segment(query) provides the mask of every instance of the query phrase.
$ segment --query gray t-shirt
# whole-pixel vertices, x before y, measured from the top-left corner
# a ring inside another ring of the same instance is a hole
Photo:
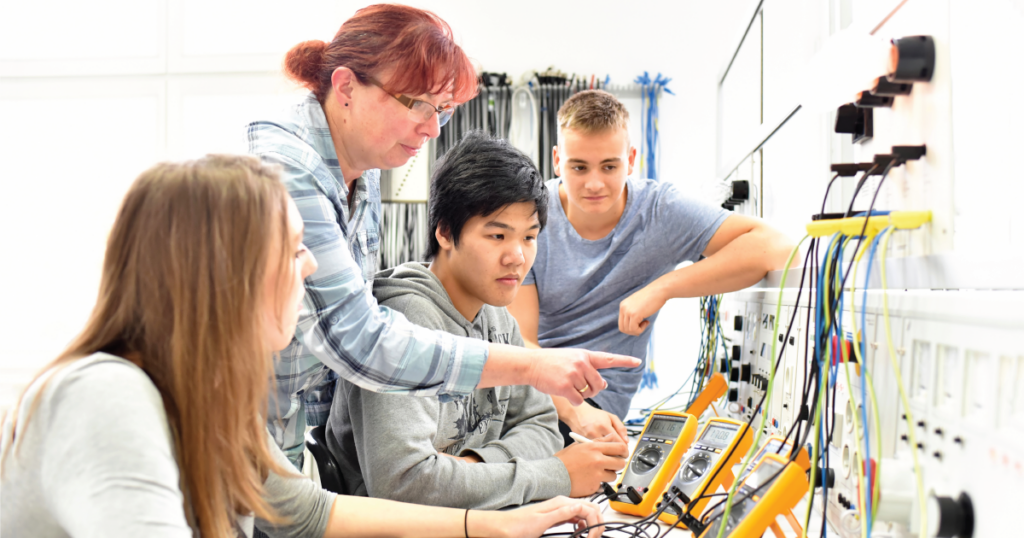
[[[541,347],[573,347],[623,354],[645,360],[651,333],[649,329],[638,336],[625,335],[618,330],[619,303],[684,261],[697,261],[718,228],[729,215],[727,211],[684,197],[673,184],[631,178],[627,179],[627,203],[619,223],[605,238],[592,241],[581,238],[569,222],[561,205],[558,190],[561,179],[555,178],[546,183],[550,193],[547,225],[538,238],[538,253],[533,267],[524,280],[524,285],[536,284],[539,301],[538,339]],[[631,369],[605,369],[601,373],[610,386],[593,398],[602,408],[624,419],[645,367],[641,365]],[[656,314],[649,319],[653,325]]]
[[[3,462],[0,503],[0,535],[47,538],[82,537],[125,537],[190,538],[197,535],[186,515],[170,429],[159,391],[140,367],[118,357],[97,352],[55,372],[40,395],[40,382],[31,385],[19,410],[17,430],[8,416],[4,423],[0,451]],[[256,520],[255,525],[272,536],[320,538],[325,532],[335,495],[323,490],[304,477],[269,475],[264,484],[264,497],[275,511],[289,521],[276,529]],[[240,536],[251,536],[255,518],[239,516],[237,529]],[[268,435],[268,444],[281,468],[290,469],[291,465]],[[24,418],[35,402],[39,403],[27,424]],[[18,441],[10,454],[15,433]]]

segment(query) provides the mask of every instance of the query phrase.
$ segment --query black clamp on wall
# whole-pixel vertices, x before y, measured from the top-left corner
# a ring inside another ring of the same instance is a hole
[[[853,143],[858,143],[872,138],[873,134],[873,112],[871,108],[862,108],[852,103],[840,106],[837,110],[834,131],[841,134],[851,134]]]
[[[875,81],[871,93],[878,96],[895,96],[910,95],[913,85],[909,83],[901,83],[889,81],[886,77],[878,77]]]
[[[889,72],[886,78],[891,82],[903,83],[930,82],[934,72],[935,60],[935,45],[932,36],[909,36],[892,40],[892,46],[889,64]]]
[[[895,99],[890,96],[877,95],[869,91],[863,91],[858,93],[858,97],[855,103],[857,107],[864,108],[891,108]]]
[[[722,207],[731,211],[737,206],[745,201],[749,200],[749,195],[750,189],[749,182],[745,180],[732,181],[730,197],[722,204]]]

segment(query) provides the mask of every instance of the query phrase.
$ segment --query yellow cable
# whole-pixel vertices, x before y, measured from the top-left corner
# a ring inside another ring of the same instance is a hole
[[[871,400],[872,410],[872,415],[874,419],[874,426],[876,445],[876,452],[878,456],[876,463],[874,485],[872,496],[872,519],[876,517],[879,506],[880,496],[880,483],[882,454],[881,431],[877,400],[872,378],[869,372],[865,369],[865,378],[868,384],[869,395]]]
[[[887,296],[887,284],[885,262],[888,242],[894,230],[891,229],[884,233],[880,247],[882,252],[880,257],[883,307],[886,339],[892,367],[905,413],[908,434],[915,471],[920,512],[919,533],[919,538],[926,538],[927,509],[922,473],[917,451],[918,453],[915,430],[913,423],[913,417],[902,381],[901,371],[897,364],[898,359],[892,340],[890,320]]]
[[[848,398],[853,410],[852,415],[854,426],[854,438],[853,442],[855,459],[857,465],[855,469],[858,487],[858,501],[861,520],[861,538],[867,538],[866,512],[867,500],[866,491],[864,458],[861,454],[859,448],[863,434],[857,411],[857,403],[854,397],[846,354],[845,345],[840,344],[840,350],[843,356],[843,362],[847,362],[843,369],[847,385]],[[859,364],[863,365],[861,361],[857,343],[856,344],[857,335],[855,302],[851,299],[851,317],[853,321],[854,342],[852,347]],[[853,281],[856,279],[857,255],[855,259]],[[851,298],[855,296],[855,287],[851,284]],[[861,248],[858,253],[863,252]]]

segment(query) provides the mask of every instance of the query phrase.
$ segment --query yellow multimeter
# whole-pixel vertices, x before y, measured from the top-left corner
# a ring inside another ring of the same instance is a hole
[[[615,488],[621,494],[610,500],[610,507],[619,512],[643,517],[651,514],[661,493],[676,473],[681,457],[688,449],[695,436],[697,428],[697,419],[690,414],[668,411],[654,411],[648,418],[637,444]],[[640,502],[635,503],[619,500],[627,497]]]
[[[702,495],[716,494],[719,487],[730,488],[735,480],[732,467],[740,462],[751,446],[753,435],[745,422],[725,418],[717,417],[709,420],[682,459],[679,469],[671,484],[663,494],[664,498],[659,503],[659,507],[671,497],[675,497],[658,518],[665,523],[674,524],[685,514],[698,518],[709,501],[708,497],[698,498]]]
[[[740,486],[734,496],[734,503],[731,507],[724,536],[732,538],[761,537],[770,526],[778,538],[781,531],[775,523],[777,516],[790,512],[807,491],[809,485],[805,470],[798,464],[779,454],[767,453]],[[724,503],[711,510],[709,516],[711,522],[700,535],[701,538],[716,538],[723,523]]]
[[[714,373],[708,381],[708,383],[691,405],[687,409],[685,412],[699,418],[712,403],[722,397],[728,391],[728,384],[724,376],[720,373]]]
[[[761,460],[766,453],[778,454],[788,459],[793,446],[792,441],[788,441],[784,436],[774,435],[768,438],[756,454],[749,465],[742,473],[740,477],[741,481],[752,471]],[[794,460],[795,463],[806,472],[810,467],[810,461],[806,448],[801,448]]]

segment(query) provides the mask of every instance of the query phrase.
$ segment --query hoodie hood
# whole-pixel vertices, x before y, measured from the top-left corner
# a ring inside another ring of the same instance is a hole
[[[380,304],[385,304],[391,300],[408,295],[420,296],[429,300],[436,308],[453,322],[468,330],[474,324],[465,318],[455,307],[443,285],[435,274],[430,271],[426,262],[409,262],[390,269],[378,272],[374,278],[373,287],[373,294]],[[482,318],[486,309],[494,308],[484,304],[476,319]]]

